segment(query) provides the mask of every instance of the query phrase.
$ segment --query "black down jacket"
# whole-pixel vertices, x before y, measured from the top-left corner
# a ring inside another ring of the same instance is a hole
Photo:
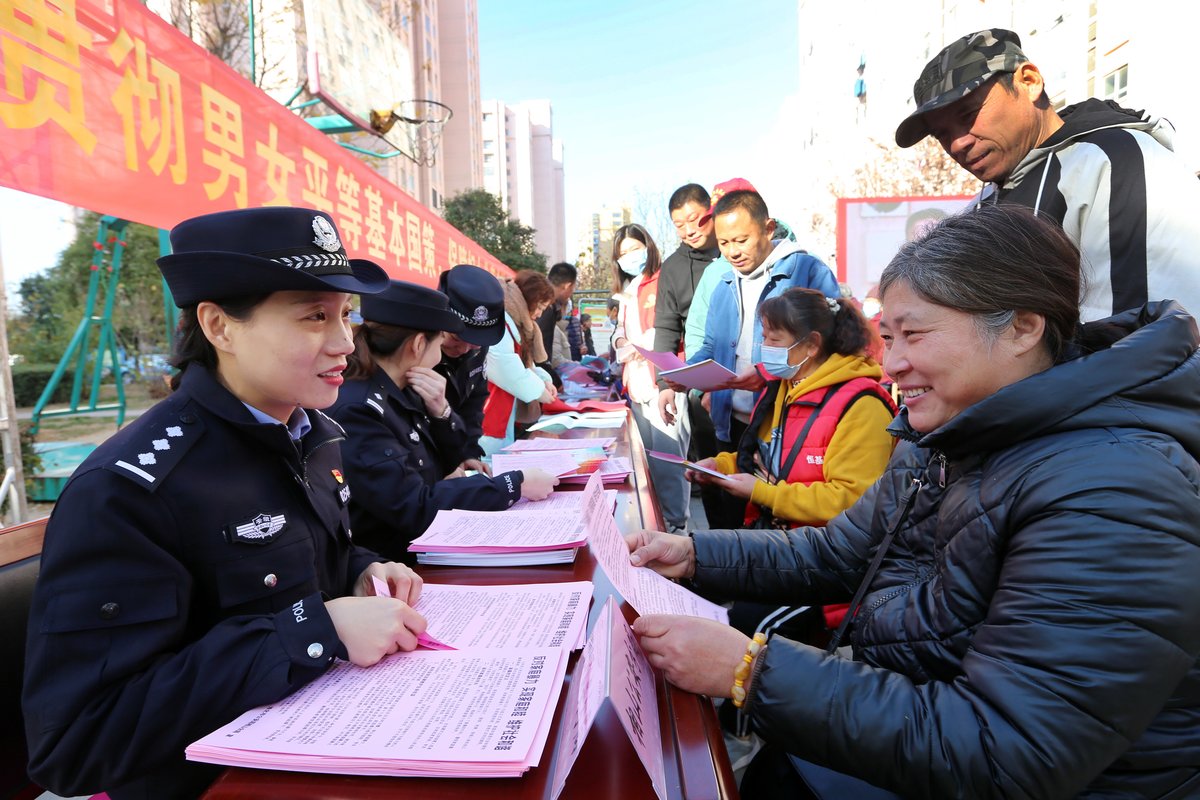
[[[772,639],[750,703],[753,724],[762,737],[806,758],[910,797],[965,798],[1200,798],[1200,360],[1196,322],[1174,303],[1164,301],[1089,325],[1088,338],[1101,334],[1116,342],[1004,388],[922,438],[900,417],[893,426],[903,441],[883,477],[856,505],[821,529],[696,532],[696,586],[706,594],[791,604],[848,601],[886,530],[898,517],[901,494],[920,481],[912,510],[868,589],[851,636],[853,661],[780,638]]]

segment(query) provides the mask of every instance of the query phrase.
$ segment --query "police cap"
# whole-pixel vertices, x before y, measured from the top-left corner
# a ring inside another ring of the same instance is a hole
[[[382,293],[362,297],[361,312],[363,320],[423,331],[444,331],[458,334],[464,329],[463,321],[450,310],[447,296],[439,291],[404,281],[392,281]]]
[[[348,258],[331,216],[319,210],[286,207],[266,207],[219,212],[195,217],[179,223],[169,232],[173,253],[162,257],[157,262],[179,308],[207,301],[286,290],[333,291],[367,295],[384,290],[389,282],[386,272],[374,262]]]
[[[484,269],[470,264],[460,264],[442,273],[437,288],[448,296],[450,310],[462,320],[463,330],[457,333],[458,337],[473,345],[489,347],[499,342],[503,335],[504,325],[504,290],[498,280]]]

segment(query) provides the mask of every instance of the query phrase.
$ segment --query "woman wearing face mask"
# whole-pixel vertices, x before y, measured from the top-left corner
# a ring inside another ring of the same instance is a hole
[[[648,350],[653,350],[655,311],[661,262],[657,247],[645,228],[637,224],[628,224],[615,231],[613,245],[614,292],[619,302],[618,319],[612,337],[617,362],[623,364],[623,381],[644,446],[649,449],[681,455],[687,452],[683,423],[668,424],[662,418],[657,405],[658,391],[654,367],[633,348],[635,344]],[[683,472],[675,466],[651,458],[649,467],[656,498],[665,522],[672,531],[685,530],[688,518],[690,494]]]
[[[385,291],[362,303],[363,322],[355,332],[355,352],[350,356],[346,379],[331,415],[345,428],[344,467],[355,492],[348,498],[355,541],[397,560],[412,560],[406,545],[426,530],[439,509],[504,510],[521,498],[543,500],[558,480],[541,470],[514,471],[491,477],[481,474],[463,477],[456,468],[471,451],[466,427],[445,399],[446,379],[433,369],[442,359],[442,344],[448,333],[462,333],[465,324],[450,308],[446,294],[408,282],[392,281]]]
[[[728,475],[725,480],[689,471],[693,481],[711,483],[747,501],[747,526],[791,528],[800,525],[820,526],[854,504],[884,471],[895,441],[886,430],[897,411],[891,397],[879,384],[883,370],[866,353],[875,336],[858,308],[847,300],[835,301],[812,289],[794,288],[764,302],[758,309],[764,330],[759,372],[768,383],[757,399],[749,424],[736,453],[723,453],[699,463]],[[756,603],[735,603],[730,622],[743,631],[769,630],[802,639],[825,627],[836,628],[845,606],[827,606],[823,622],[817,614],[803,615],[801,610]]]

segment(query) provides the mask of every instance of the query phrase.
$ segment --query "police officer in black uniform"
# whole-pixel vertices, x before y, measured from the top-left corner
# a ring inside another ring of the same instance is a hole
[[[541,470],[512,471],[493,477],[483,474],[464,476],[459,466],[478,443],[469,437],[461,419],[446,399],[446,379],[434,369],[442,357],[443,340],[448,333],[465,333],[465,323],[450,308],[446,294],[408,282],[393,281],[383,293],[363,298],[361,312],[364,320],[355,333],[356,352],[351,356],[346,383],[330,413],[344,427],[347,440],[343,448],[347,477],[354,482],[355,494],[350,503],[351,521],[358,541],[394,559],[412,559],[406,545],[425,531],[439,509],[504,510],[523,497],[545,499],[558,480]]]
[[[484,453],[478,442],[482,432],[483,409],[489,394],[485,364],[488,350],[502,338],[504,331],[504,291],[498,280],[483,268],[462,263],[439,275],[438,290],[447,295],[450,309],[463,323],[463,331],[448,334],[442,344],[442,360],[434,369],[446,379],[446,398],[465,426],[469,442],[463,468],[491,474],[482,460]]]
[[[385,272],[373,263],[348,259],[329,215],[304,208],[259,208],[210,214],[183,222],[170,233],[174,253],[158,261],[182,314],[173,362],[180,372],[175,393],[100,446],[74,473],[57,503],[47,529],[29,629],[23,703],[32,780],[66,796],[105,791],[114,799],[197,797],[221,770],[184,761],[185,746],[249,709],[280,700],[323,673],[336,657],[366,666],[399,649],[413,649],[425,622],[412,608],[422,584],[412,571],[351,543],[346,506],[352,494],[339,457],[340,427],[315,408],[333,403],[352,344],[348,322],[350,293],[378,292],[388,284]],[[387,580],[396,599],[371,596],[371,575]]]

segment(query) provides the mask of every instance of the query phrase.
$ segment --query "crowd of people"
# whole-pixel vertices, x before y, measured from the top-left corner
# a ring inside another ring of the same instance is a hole
[[[558,364],[611,355],[645,446],[687,457],[706,472],[651,463],[651,481],[667,530],[629,533],[630,559],[731,607],[731,624],[660,614],[639,617],[633,628],[651,664],[679,688],[726,700],[735,726],[762,742],[740,786],[746,798],[1200,797],[1200,485],[1200,332],[1188,309],[1200,307],[1200,225],[1186,210],[1200,200],[1200,184],[1172,153],[1165,121],[1095,100],[1055,111],[1016,34],[994,28],[957,39],[930,61],[913,86],[915,109],[895,132],[901,147],[931,135],[985,187],[969,210],[938,222],[902,246],[881,274],[878,330],[748,180],[679,187],[668,202],[680,243],[668,255],[637,222],[614,234],[610,340],[597,342],[572,300],[577,274],[569,264],[500,280],[470,264],[444,271],[435,289],[390,279],[378,265],[348,257],[329,214],[301,208],[248,209],[200,216],[177,225],[160,268],[180,309],[174,393],[98,448],[68,481],[48,525],[31,619],[23,700],[32,778],[60,793],[107,791],[112,799],[197,796],[216,776],[214,767],[184,761],[184,746],[249,709],[285,698],[342,658],[364,667],[416,644],[426,622],[412,607],[423,589],[406,549],[441,509],[499,510],[549,496],[558,480],[539,469],[493,474],[487,464],[563,386]],[[663,378],[637,348],[722,364],[735,377],[703,393]],[[688,518],[692,483],[700,491],[707,527]],[[361,324],[350,326],[351,296],[360,294]],[[375,596],[373,578],[385,580],[392,597]]]

